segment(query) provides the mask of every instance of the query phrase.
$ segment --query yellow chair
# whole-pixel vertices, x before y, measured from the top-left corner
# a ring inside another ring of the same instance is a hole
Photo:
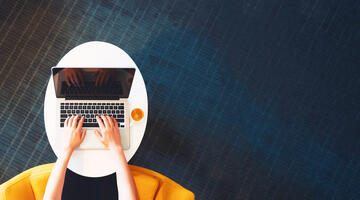
[[[139,193],[140,199],[148,200],[152,199],[159,200],[194,200],[194,194],[190,191],[184,188],[175,182],[161,174],[144,168],[131,165],[129,165]],[[49,163],[32,168],[25,171],[6,182],[0,185],[0,200],[42,200],[48,179],[55,163]]]

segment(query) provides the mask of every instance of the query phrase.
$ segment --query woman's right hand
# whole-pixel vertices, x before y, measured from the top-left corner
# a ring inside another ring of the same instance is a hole
[[[96,117],[98,123],[100,128],[95,130],[95,133],[101,142],[107,147],[108,147],[113,150],[117,148],[118,150],[118,148],[122,149],[121,142],[120,132],[119,129],[118,124],[115,118],[109,116],[101,115],[101,117],[97,116]]]

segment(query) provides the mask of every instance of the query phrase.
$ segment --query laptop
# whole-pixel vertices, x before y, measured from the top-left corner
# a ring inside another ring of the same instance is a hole
[[[132,84],[135,72],[135,68],[71,68],[51,67],[57,101],[56,123],[59,129],[64,129],[64,123],[66,118],[75,115],[86,116],[82,127],[87,129],[87,134],[79,149],[107,149],[95,135],[94,130],[99,128],[95,117],[102,114],[114,117],[118,123],[121,137],[122,148],[126,150],[130,148],[130,129],[128,99]]]

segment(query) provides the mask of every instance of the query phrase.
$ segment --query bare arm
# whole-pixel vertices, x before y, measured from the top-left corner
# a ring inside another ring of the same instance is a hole
[[[118,192],[118,199],[136,200],[139,199],[137,189],[126,160],[121,144],[121,139],[117,121],[112,117],[102,115],[101,118],[97,116],[97,120],[99,124],[100,130],[95,130],[95,132],[98,137],[103,144],[108,147],[113,154],[116,161],[116,172]]]
[[[72,116],[71,118],[67,118],[65,122],[66,134],[66,138],[63,152],[59,156],[55,164],[48,181],[43,200],[59,200],[61,199],[64,182],[65,174],[68,163],[73,152],[81,143],[83,141],[86,134],[86,129],[82,130],[82,125],[84,120],[83,116],[77,125],[78,116]]]
[[[56,200],[61,199],[61,196],[64,183],[64,179],[67,166],[71,156],[72,152],[68,151],[67,151],[63,153],[65,154],[60,155],[55,164],[48,181],[45,192],[44,196],[44,200]]]

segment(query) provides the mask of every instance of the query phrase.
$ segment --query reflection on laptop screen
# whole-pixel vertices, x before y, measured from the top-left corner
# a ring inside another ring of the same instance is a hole
[[[128,98],[133,80],[135,72],[135,68],[61,68],[53,67],[52,72],[56,95],[57,98],[77,99],[111,99]]]

